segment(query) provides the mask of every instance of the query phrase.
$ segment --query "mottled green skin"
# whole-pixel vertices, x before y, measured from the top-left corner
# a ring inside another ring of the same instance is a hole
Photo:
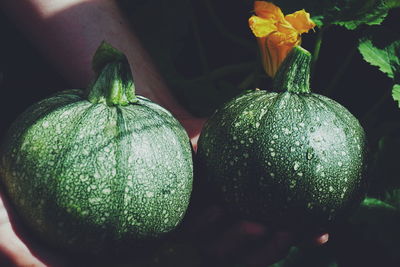
[[[346,214],[359,204],[365,191],[366,142],[364,132],[356,118],[342,106],[330,99],[317,94],[307,93],[277,93],[255,90],[237,97],[225,105],[212,116],[206,124],[201,134],[198,145],[199,162],[203,166],[212,185],[217,187],[229,208],[240,213],[247,218],[278,224],[278,226],[289,226],[309,224],[326,224]]]
[[[2,180],[13,203],[24,220],[45,240],[57,246],[77,251],[101,251],[107,246],[129,243],[141,243],[135,241],[152,239],[175,228],[182,219],[187,208],[191,192],[193,175],[191,146],[187,134],[179,123],[168,111],[144,98],[138,97],[138,102],[130,105],[110,107],[104,104],[93,104],[83,98],[78,90],[66,91],[35,104],[22,114],[12,126],[3,144],[1,159],[1,172]]]

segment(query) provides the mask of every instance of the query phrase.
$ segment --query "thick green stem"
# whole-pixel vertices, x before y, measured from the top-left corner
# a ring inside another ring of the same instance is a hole
[[[310,93],[310,68],[311,54],[306,50],[299,46],[295,46],[291,51],[286,57],[280,66],[277,72],[273,78],[273,88],[275,91],[282,92],[286,91],[294,93]]]
[[[90,102],[95,103],[103,103],[109,105],[109,106],[122,105],[122,106],[137,102],[131,69],[127,59],[122,53],[108,44],[103,42],[97,50],[93,59],[93,69],[96,73],[96,78],[87,89],[87,97]]]

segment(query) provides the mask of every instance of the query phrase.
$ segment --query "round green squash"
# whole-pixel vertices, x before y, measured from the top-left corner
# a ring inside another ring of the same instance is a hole
[[[333,100],[309,91],[309,53],[301,48],[295,48],[288,56],[274,80],[274,87],[281,92],[270,92],[263,90],[253,90],[244,93],[225,104],[208,120],[199,138],[198,147],[199,162],[208,178],[210,185],[216,188],[228,208],[246,218],[266,222],[279,227],[321,226],[329,224],[339,218],[343,218],[359,204],[366,190],[366,138],[363,129],[356,118],[345,108]]]
[[[94,65],[100,72],[97,79],[90,87],[89,93],[85,94],[80,90],[68,90],[36,103],[27,110],[15,121],[2,144],[1,159],[1,178],[10,199],[21,217],[42,239],[55,246],[75,251],[85,251],[98,252],[108,247],[146,242],[172,230],[180,223],[188,206],[192,188],[193,171],[192,162],[192,152],[189,138],[181,125],[167,110],[143,97],[136,97],[129,65],[125,57],[107,44],[102,44],[94,58]]]

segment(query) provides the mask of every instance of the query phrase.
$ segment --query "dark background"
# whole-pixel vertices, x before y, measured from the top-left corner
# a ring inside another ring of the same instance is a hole
[[[161,29],[154,25],[140,23],[147,15],[146,10],[152,8],[144,1],[133,1],[137,4],[125,4],[124,9],[167,81],[181,103],[195,114],[201,116],[209,115],[219,105],[245,89],[253,89],[253,83],[247,84],[245,88],[237,88],[257,67],[261,76],[262,72],[257,53],[258,49],[255,39],[248,27],[247,20],[251,14],[252,4],[245,1],[232,1],[227,8],[226,1],[217,1],[211,4],[212,11],[218,18],[218,22],[214,21],[205,1],[180,1],[191,3],[186,6],[173,6],[151,9],[151,16],[160,18],[154,23],[165,22],[165,28]],[[363,26],[353,32],[338,26],[330,26],[325,32],[318,63],[312,81],[312,90],[317,93],[327,94],[326,88],[330,87],[335,76],[343,67],[345,60],[349,62],[342,76],[328,95],[346,107],[361,121],[381,96],[391,90],[392,82],[386,75],[364,61],[357,49],[358,39],[368,27]],[[18,29],[4,14],[0,13],[0,31],[2,38],[0,45],[0,65],[2,98],[1,111],[2,116],[0,128],[2,132],[27,106],[59,90],[73,88],[46,60],[45,55],[41,55]],[[399,111],[395,103],[389,96],[375,115],[386,120],[398,118]],[[398,33],[400,10],[392,10],[384,22],[384,26]],[[302,46],[312,52],[319,28],[303,36]],[[259,78],[257,86],[268,90],[269,80],[267,76]],[[233,66],[233,70],[228,70],[225,66]],[[255,63],[255,68],[247,63]],[[224,28],[225,32],[220,30],[219,26]],[[139,17],[139,13],[146,14]],[[158,33],[153,30],[157,27]]]
[[[170,1],[169,5],[156,7],[149,1],[121,1],[128,16],[170,87],[180,102],[197,116],[209,116],[217,106],[244,90],[259,87],[267,90],[270,85],[270,79],[263,74],[257,53],[258,49],[255,39],[247,26],[247,19],[251,15],[252,1],[214,1],[211,5],[204,1]],[[371,180],[381,182],[374,182],[370,194],[379,196],[379,190],[389,183],[398,185],[398,165],[400,142],[400,110],[390,94],[393,83],[386,75],[364,61],[357,49],[358,40],[369,27],[363,26],[353,32],[333,25],[326,29],[316,69],[313,75],[311,88],[314,92],[324,94],[339,102],[352,112],[362,123],[368,135],[371,153]],[[32,104],[57,91],[75,87],[63,78],[30,43],[14,24],[7,18],[6,14],[0,13],[0,32],[1,36],[0,49],[0,136],[3,136],[6,130],[19,114]],[[386,259],[387,255],[384,246],[377,242],[365,239],[357,226],[343,225],[338,231],[328,247],[348,263],[342,266],[389,266],[396,263]],[[391,10],[382,26],[399,34],[400,9]],[[319,29],[303,36],[303,47],[312,52]],[[158,18],[153,25],[149,22],[143,23],[149,15]],[[257,73],[257,83],[250,80],[252,73]],[[159,28],[160,20],[164,28]],[[186,5],[176,5],[179,2]]]

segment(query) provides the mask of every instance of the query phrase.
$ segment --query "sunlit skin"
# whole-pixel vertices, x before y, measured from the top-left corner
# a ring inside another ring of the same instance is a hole
[[[269,2],[259,1],[255,1],[254,6],[254,11],[256,15],[251,16],[249,19],[249,25],[258,42],[262,59],[264,69],[270,77],[274,77],[274,76],[280,65],[290,51],[295,46],[300,45],[301,41],[301,34],[307,32],[316,26],[314,22],[310,19],[310,14],[304,11],[304,9],[285,16],[282,12],[280,8]]]
[[[98,45],[105,40],[126,54],[131,64],[138,94],[147,97],[170,110],[186,129],[191,139],[193,147],[197,147],[197,139],[206,118],[194,117],[179,104],[169,90],[147,54],[122,15],[115,1],[109,0],[28,0],[24,1],[2,0],[0,6],[19,27],[24,34],[28,36],[37,49],[45,55],[54,68],[58,70],[74,88],[84,88],[93,77],[90,61]],[[82,258],[77,259],[52,250],[37,242],[29,235],[29,231],[21,225],[12,209],[8,204],[6,198],[1,198],[0,203],[0,266],[8,266],[4,262],[8,262],[10,266],[73,266],[76,261],[82,263]],[[280,259],[285,256],[288,250],[296,241],[296,235],[289,233],[273,233],[265,226],[252,222],[235,222],[223,228],[220,236],[210,236],[207,243],[201,248],[214,257],[222,261],[229,252],[236,251],[241,254],[241,240],[269,236],[261,247],[252,254],[242,256],[252,266],[265,266]],[[190,228],[188,235],[194,238],[207,235],[219,220],[226,215],[220,207],[205,207],[200,210],[187,221]],[[328,234],[311,235],[308,241],[317,244],[322,244],[328,241]],[[93,259],[88,259],[89,264],[93,264]],[[98,262],[103,264],[107,262]]]

